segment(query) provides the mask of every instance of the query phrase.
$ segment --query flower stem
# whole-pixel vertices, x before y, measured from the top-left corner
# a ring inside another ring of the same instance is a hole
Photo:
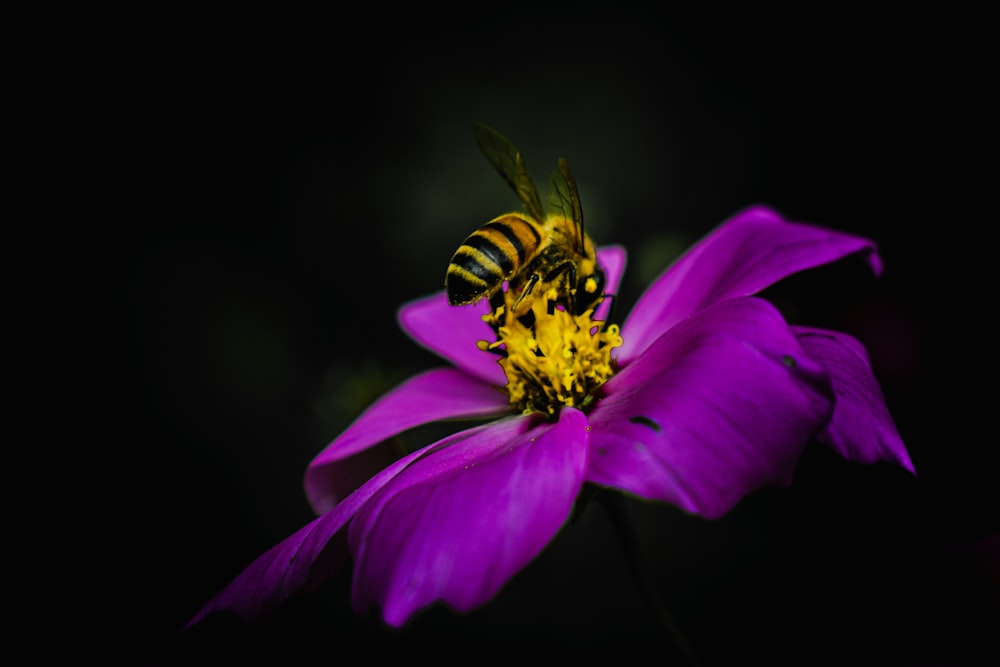
[[[692,649],[679,630],[663,601],[658,594],[649,572],[642,557],[640,543],[634,526],[630,518],[622,494],[612,491],[606,491],[597,494],[611,520],[627,561],[630,572],[645,602],[664,628],[690,667],[698,667],[700,663]]]

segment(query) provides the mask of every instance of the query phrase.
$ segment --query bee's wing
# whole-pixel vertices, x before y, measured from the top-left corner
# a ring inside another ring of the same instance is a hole
[[[538,192],[528,173],[521,153],[513,144],[497,131],[482,123],[475,123],[473,127],[475,136],[483,152],[504,179],[516,193],[530,215],[538,221],[543,222],[545,218]]]
[[[583,255],[584,249],[584,232],[582,208],[577,187],[567,162],[564,158],[559,158],[557,169],[553,170],[549,180],[548,207],[551,212],[573,221],[576,235],[575,240],[576,250]]]

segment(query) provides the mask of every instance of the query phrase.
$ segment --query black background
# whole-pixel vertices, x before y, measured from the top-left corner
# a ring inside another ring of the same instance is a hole
[[[517,143],[539,182],[563,155],[579,181],[589,231],[598,243],[625,244],[630,260],[618,302],[624,313],[648,281],[679,251],[746,205],[765,203],[789,216],[874,238],[887,267],[879,280],[851,261],[796,276],[769,292],[795,321],[849,331],[865,343],[917,472],[847,463],[816,444],[807,449],[791,489],[756,492],[724,519],[706,522],[665,506],[630,503],[656,587],[704,665],[761,661],[774,664],[986,664],[998,618],[994,428],[990,425],[989,300],[971,251],[988,245],[992,214],[975,199],[996,186],[979,160],[990,163],[977,17],[749,11],[685,11],[499,5],[471,10],[364,10],[352,15],[132,16],[126,29],[83,32],[59,60],[48,134],[69,130],[50,169],[79,188],[48,196],[77,209],[73,218],[39,226],[65,272],[57,290],[35,304],[57,321],[42,343],[85,365],[56,368],[31,395],[46,411],[40,428],[68,453],[35,469],[52,507],[42,532],[60,535],[39,616],[48,627],[87,628],[75,650],[108,662],[139,665],[232,664],[272,657],[329,664],[396,655],[462,663],[499,655],[639,656],[678,665],[676,650],[644,607],[604,512],[594,505],[488,605],[468,615],[430,609],[398,633],[350,611],[348,567],[320,592],[293,603],[258,627],[221,617],[182,634],[183,623],[252,559],[313,518],[301,487],[305,465],[366,405],[397,382],[440,361],[407,339],[394,321],[398,305],[441,288],[449,256],[469,231],[517,203],[474,144],[470,124],[484,120]],[[65,472],[82,490],[51,494],[46,486]]]

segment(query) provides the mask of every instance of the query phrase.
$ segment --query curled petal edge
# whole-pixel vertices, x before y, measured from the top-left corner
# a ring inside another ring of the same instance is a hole
[[[833,413],[825,428],[817,434],[817,440],[825,444],[848,460],[868,464],[884,461],[894,463],[914,474],[915,470],[910,457],[887,406],[882,390],[873,372],[868,354],[861,342],[846,333],[809,327],[793,326],[792,330],[807,353],[825,367],[830,377],[836,397]]]

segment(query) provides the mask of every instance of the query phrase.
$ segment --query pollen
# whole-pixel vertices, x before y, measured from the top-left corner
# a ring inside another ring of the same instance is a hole
[[[586,409],[594,402],[596,390],[612,376],[616,369],[611,351],[622,344],[619,326],[592,319],[596,306],[580,315],[574,315],[561,306],[554,305],[559,301],[557,289],[550,289],[540,298],[533,299],[530,313],[515,317],[511,306],[517,295],[504,291],[505,307],[498,307],[483,318],[498,334],[495,342],[480,341],[480,350],[503,350],[499,362],[507,377],[506,389],[511,404],[525,414],[538,413],[554,416],[564,406]]]

